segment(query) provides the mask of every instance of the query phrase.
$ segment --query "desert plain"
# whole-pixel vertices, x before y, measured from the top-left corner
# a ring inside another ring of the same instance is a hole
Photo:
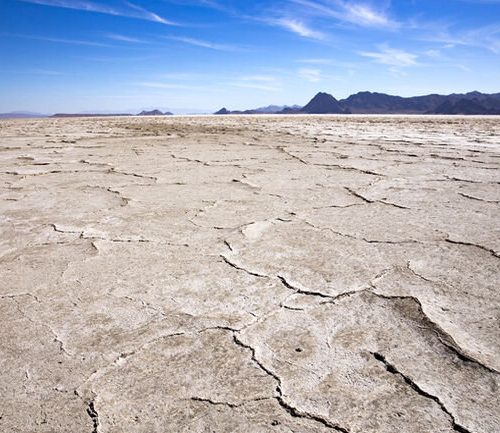
[[[8,433],[158,433],[165,432],[222,433],[311,432],[376,433],[499,433],[500,429],[500,119],[496,117],[371,116],[178,116],[172,117],[0,120],[0,431]]]

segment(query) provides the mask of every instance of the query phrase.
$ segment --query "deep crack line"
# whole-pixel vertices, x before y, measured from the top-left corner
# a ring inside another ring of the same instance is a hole
[[[385,368],[389,373],[400,376],[408,385],[420,395],[435,402],[440,406],[441,410],[445,413],[451,418],[452,426],[454,430],[460,433],[472,433],[471,431],[456,422],[454,415],[450,412],[437,396],[432,395],[424,390],[408,376],[401,372],[392,364],[381,354],[377,352],[371,352],[374,358],[385,366]]]
[[[294,286],[289,282],[288,282],[286,278],[281,275],[277,275],[277,277],[285,287],[296,292],[296,293],[306,295],[320,297],[322,298],[335,299],[335,296],[329,295],[321,292],[305,290],[298,288]]]
[[[486,203],[498,204],[500,201],[496,200],[490,200],[484,199],[474,196],[462,192],[458,192],[458,196],[459,195],[472,200],[479,201]]]
[[[481,245],[473,243],[453,240],[449,238],[448,238],[444,241],[451,244],[467,246],[474,247],[481,249],[489,253],[495,257],[500,259],[500,255],[492,249],[490,249]]]
[[[218,401],[208,398],[196,397],[192,397],[188,400],[205,403],[215,406],[225,406],[231,408],[231,409],[238,408],[250,403],[268,400],[273,399],[270,397],[266,397],[256,398],[248,400],[245,400],[240,403],[233,403],[222,401]]]
[[[377,288],[372,282],[368,288],[344,292],[337,295],[330,295],[320,292],[311,291],[300,289],[294,286],[282,276],[278,275],[277,278],[281,281],[284,286],[298,294],[323,298],[328,300],[319,304],[334,304],[339,300],[363,293],[370,293],[375,296],[382,299],[391,300],[399,299],[404,300],[410,300],[416,303],[420,312],[430,324],[438,339],[446,348],[452,352],[463,362],[471,363],[486,370],[491,373],[496,374],[500,374],[497,370],[488,366],[480,361],[469,355],[457,344],[454,338],[437,323],[431,320],[424,310],[422,304],[419,299],[413,296],[406,296],[386,295],[377,292]],[[413,274],[427,282],[435,283],[426,279],[413,271],[409,266],[409,261],[407,267]],[[389,270],[387,268],[374,278],[375,280]]]
[[[87,408],[87,413],[89,417],[90,417],[93,423],[93,428],[92,433],[99,433],[99,428],[100,424],[99,415],[95,408],[94,401],[90,401]]]
[[[102,236],[94,236],[86,234],[85,230],[77,231],[65,230],[58,228],[56,224],[52,223],[48,225],[57,233],[66,234],[71,234],[78,235],[79,239],[95,241],[103,241],[117,243],[152,243],[155,242],[148,239],[141,238],[133,239],[109,238]],[[173,245],[175,244],[165,243],[168,245]]]
[[[190,400],[193,401],[207,403],[211,405],[218,406],[225,406],[231,408],[236,408],[241,406],[240,404],[236,404],[228,402],[223,402],[217,401],[207,398],[195,397],[191,397]]]
[[[370,293],[379,298],[387,300],[409,300],[413,302],[417,305],[419,311],[428,323],[433,332],[435,333],[439,341],[443,345],[463,362],[471,363],[478,367],[482,368],[491,373],[496,374],[500,374],[497,370],[487,365],[467,354],[454,339],[453,336],[446,331],[436,322],[431,319],[424,310],[422,303],[417,297],[405,295],[388,295],[377,292],[378,288],[372,283]]]
[[[300,411],[287,403],[284,399],[282,395],[278,395],[276,399],[282,408],[293,417],[298,418],[303,418],[311,420],[323,425],[324,426],[342,433],[349,433],[349,430],[346,429],[335,424],[331,423],[327,420],[319,416]]]
[[[426,242],[413,239],[410,239],[395,241],[386,240],[368,239],[365,237],[359,237],[346,233],[340,232],[329,227],[320,227],[315,225],[309,221],[301,218],[300,220],[312,228],[319,231],[328,231],[336,235],[344,237],[350,239],[361,241],[370,244],[386,244],[390,245],[413,244],[418,244],[425,245]]]
[[[238,265],[231,261],[225,256],[221,253],[220,256],[224,262],[230,266],[235,269],[246,273],[252,276],[258,277],[261,278],[268,278],[268,276],[251,271],[248,270]]]
[[[278,393],[274,397],[282,408],[291,416],[297,418],[309,419],[323,425],[324,426],[342,433],[350,433],[348,430],[338,425],[332,423],[326,419],[318,415],[307,413],[309,412],[303,412],[286,402],[282,390],[282,382],[280,377],[265,366],[263,364],[256,356],[256,352],[253,347],[241,341],[237,336],[235,332],[233,332],[233,340],[235,344],[248,350],[251,352],[251,358],[254,363],[269,376],[273,378],[277,382],[276,393]]]
[[[310,163],[295,155],[286,150],[286,146],[283,146],[281,145],[276,147],[277,150],[285,154],[291,158],[298,161],[303,164],[306,165],[310,165]]]
[[[248,350],[251,352],[251,358],[254,363],[257,364],[260,369],[277,381],[278,384],[276,390],[280,396],[281,394],[281,379],[277,375],[262,364],[257,358],[255,349],[251,346],[246,344],[238,338],[235,332],[233,332],[233,341],[235,344]]]
[[[383,200],[373,200],[369,199],[353,189],[348,187],[344,187],[344,189],[350,193],[350,194],[366,203],[370,204],[379,203],[385,205],[394,207],[398,209],[400,209],[407,210],[412,209],[405,206],[390,202]]]

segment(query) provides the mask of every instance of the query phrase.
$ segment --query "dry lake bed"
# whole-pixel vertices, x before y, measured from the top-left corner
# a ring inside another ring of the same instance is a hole
[[[327,432],[372,433],[496,433],[500,426],[500,117],[314,116],[206,117],[0,120],[0,431],[56,433],[288,433]]]

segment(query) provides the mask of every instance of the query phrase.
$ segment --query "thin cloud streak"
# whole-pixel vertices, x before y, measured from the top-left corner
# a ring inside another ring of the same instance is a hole
[[[110,39],[120,42],[137,43],[141,44],[148,43],[147,41],[141,39],[128,36],[119,34],[111,33],[106,36]]]
[[[293,4],[301,6],[310,14],[322,17],[329,17],[334,18],[340,21],[364,27],[375,27],[387,29],[395,29],[400,27],[400,23],[388,17],[384,11],[377,10],[366,4],[357,2],[338,0],[324,0],[320,1],[304,0],[290,0]]]
[[[211,42],[195,38],[187,37],[180,37],[172,36],[167,38],[170,39],[194,46],[220,51],[241,51],[242,49],[236,46],[216,43]]]
[[[309,59],[301,59],[296,61],[299,63],[315,65],[328,65],[332,63],[332,61],[331,59],[319,58],[313,58]]]
[[[418,55],[404,51],[405,50],[395,49],[385,46],[380,46],[379,51],[371,52],[360,52],[359,55],[373,59],[377,63],[379,63],[395,67],[409,67],[418,65],[417,59]]]
[[[148,21],[156,22],[167,25],[178,25],[175,23],[162,17],[157,14],[147,10],[139,6],[127,1],[124,2],[132,9],[138,12],[139,14],[136,18],[141,18]],[[129,15],[130,17],[135,18],[133,15]]]
[[[321,71],[317,69],[303,68],[298,71],[298,73],[299,77],[310,82],[314,83],[322,81],[322,75]]]
[[[300,20],[293,18],[278,18],[276,19],[268,18],[263,20],[268,24],[278,26],[283,28],[302,37],[313,39],[322,40],[326,39],[326,35],[318,31],[312,29]]]
[[[457,45],[461,46],[478,47],[488,50],[496,54],[500,54],[500,25],[495,24],[493,25],[485,26],[470,30],[461,32],[460,35],[454,35],[448,32],[438,33],[434,35],[422,37],[419,40],[448,44],[449,49]]]
[[[35,35],[29,35],[10,33],[0,33],[7,36],[40,41],[44,41],[56,43],[70,44],[86,46],[97,47],[102,47],[113,48],[114,46],[107,44],[91,41],[80,40],[60,38],[50,37]]]
[[[177,25],[177,24],[141,7],[127,1],[125,2],[126,8],[118,8],[97,3],[92,1],[82,0],[76,0],[72,1],[68,0],[19,0],[28,3],[52,7],[78,10],[105,14],[109,15],[126,17],[160,23],[166,25]]]

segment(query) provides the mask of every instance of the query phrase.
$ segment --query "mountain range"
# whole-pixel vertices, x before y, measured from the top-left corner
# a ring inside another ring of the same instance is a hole
[[[321,92],[317,94],[304,107],[296,106],[289,107],[271,106],[267,107],[276,107],[275,111],[268,110],[264,113],[279,114],[453,114],[476,115],[500,115],[500,93],[492,94],[486,94],[475,91],[470,93],[443,95],[435,94],[413,97],[403,97],[373,92],[361,92],[340,100],[327,93]],[[230,111],[224,108],[214,114],[259,114],[265,112],[258,109],[239,111]]]
[[[344,99],[337,100],[334,96],[324,92],[318,92],[305,106],[295,105],[271,105],[253,109],[233,111],[223,108],[213,114],[221,115],[242,114],[434,114],[457,115],[500,115],[500,93],[487,94],[476,91],[463,94],[452,94],[448,95],[432,94],[423,96],[407,97],[396,96],[382,93],[364,91],[352,95]],[[117,113],[97,110],[93,112],[67,113],[59,113],[52,115],[22,111],[6,113],[0,113],[0,118],[70,117],[130,116],[138,112],[133,110]],[[163,112],[158,109],[146,109],[135,115],[142,116],[160,116],[173,115],[168,111]]]

